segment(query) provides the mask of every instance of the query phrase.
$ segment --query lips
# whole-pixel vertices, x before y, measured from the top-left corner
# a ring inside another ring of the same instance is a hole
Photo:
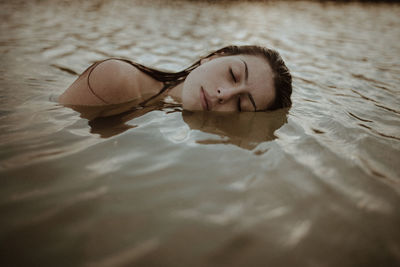
[[[203,110],[205,110],[209,111],[210,109],[209,102],[207,98],[207,94],[204,89],[205,88],[201,87],[200,92],[200,99]]]

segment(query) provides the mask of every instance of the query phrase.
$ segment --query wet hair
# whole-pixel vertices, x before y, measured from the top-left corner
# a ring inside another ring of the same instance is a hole
[[[197,61],[187,68],[178,72],[167,72],[144,66],[144,65],[124,59],[119,59],[134,66],[146,74],[158,81],[162,82],[164,86],[158,93],[141,103],[139,105],[144,105],[159,96],[170,88],[174,87],[184,81],[191,71],[200,66],[201,60],[216,55],[220,56],[243,55],[254,55],[263,57],[269,64],[273,73],[273,80],[275,91],[275,99],[273,103],[267,110],[273,110],[281,108],[291,107],[292,79],[290,72],[279,53],[275,50],[259,46],[249,45],[244,46],[227,46],[213,52],[204,57],[202,57]],[[90,90],[97,96],[91,88],[89,82],[88,83]],[[91,72],[95,67],[91,68],[88,78],[88,81]],[[99,62],[94,65],[97,65]]]
[[[281,108],[286,108],[291,106],[292,81],[292,77],[288,68],[285,64],[282,58],[279,53],[275,50],[264,47],[251,45],[245,46],[228,46],[220,49],[214,52],[207,56],[208,57],[215,55],[220,55],[224,56],[233,55],[251,55],[260,56],[264,58],[269,64],[272,70],[273,74],[273,80],[275,91],[275,102],[266,110],[273,110]]]

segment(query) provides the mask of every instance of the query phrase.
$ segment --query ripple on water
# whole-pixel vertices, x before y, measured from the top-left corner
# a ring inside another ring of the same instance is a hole
[[[303,266],[312,264],[318,266],[396,266],[400,259],[400,213],[399,72],[399,4],[367,3],[266,2],[152,1],[44,1],[1,1],[0,6],[1,31],[0,40],[0,167],[1,251],[6,265],[63,265],[208,266]],[[174,71],[187,67],[200,56],[225,45],[249,43],[270,46],[279,50],[293,74],[293,107],[289,110],[268,113],[223,115],[183,112],[178,108],[132,112],[105,119],[85,119],[82,113],[58,105],[54,99],[91,63],[109,57],[124,57],[144,64]]]

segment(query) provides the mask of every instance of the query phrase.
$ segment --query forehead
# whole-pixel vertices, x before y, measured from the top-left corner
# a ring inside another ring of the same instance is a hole
[[[248,90],[252,95],[255,101],[258,110],[263,110],[268,108],[272,103],[275,97],[275,92],[273,82],[273,73],[269,63],[265,59],[260,56],[248,55],[238,55],[236,59],[246,62],[248,69],[248,81],[246,86]]]

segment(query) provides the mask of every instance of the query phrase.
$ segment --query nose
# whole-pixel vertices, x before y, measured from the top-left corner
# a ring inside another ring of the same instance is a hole
[[[217,95],[218,103],[221,104],[225,103],[231,99],[233,97],[240,93],[240,90],[236,88],[229,88],[219,87],[217,90]]]

